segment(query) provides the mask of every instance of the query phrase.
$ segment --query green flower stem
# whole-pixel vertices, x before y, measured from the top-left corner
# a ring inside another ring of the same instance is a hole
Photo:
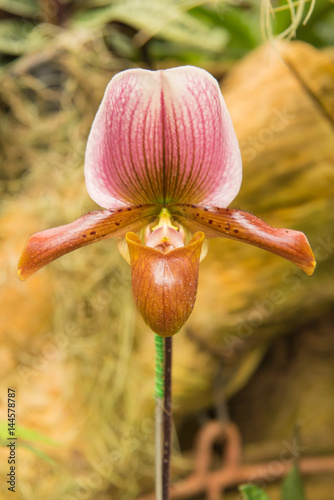
[[[162,476],[162,496],[163,500],[169,500],[170,470],[171,441],[172,435],[172,401],[171,394],[172,388],[171,384],[172,366],[172,337],[165,337],[164,368],[164,399],[163,426],[164,430],[163,453]]]
[[[162,445],[163,423],[163,409],[164,387],[164,349],[163,338],[158,335],[155,335],[155,346],[156,350],[155,359],[155,400],[156,404],[155,411],[155,486],[156,500],[162,500],[162,492],[163,488],[162,483],[162,475],[163,471],[162,460]]]
[[[155,346],[156,350],[155,365],[155,397],[160,399],[164,399],[164,340],[160,335],[155,335]]]

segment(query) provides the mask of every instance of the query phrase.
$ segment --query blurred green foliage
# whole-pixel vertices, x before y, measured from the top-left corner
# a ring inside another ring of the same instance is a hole
[[[57,445],[57,443],[51,440],[51,439],[36,431],[23,426],[17,425],[15,427],[15,436],[22,442],[27,442],[40,443],[52,445]],[[0,420],[0,443],[3,447],[6,444],[8,435],[8,424],[7,420]]]
[[[250,50],[262,43],[264,35],[261,31],[261,16],[264,23],[266,14],[270,19],[270,31],[274,36],[286,32],[300,11],[300,22],[295,34],[296,38],[309,42],[318,47],[323,47],[334,43],[334,4],[328,0],[317,0],[311,16],[306,25],[301,24],[310,6],[310,2],[300,0],[303,4],[281,0],[274,3],[269,0],[246,0],[242,2],[232,0],[148,0],[0,0],[0,67],[6,66],[21,56],[44,49],[66,30],[72,32],[74,36],[83,31],[91,33],[92,40],[103,35],[105,45],[114,56],[131,60],[135,62],[143,62],[150,66],[156,62],[170,59],[199,65],[201,61],[235,60],[241,57]],[[268,15],[264,10],[264,6],[268,9]]]
[[[15,427],[15,435],[17,440],[17,445],[28,449],[32,452],[37,456],[49,463],[55,465],[54,460],[40,448],[41,445],[58,446],[58,443],[57,443],[46,436],[32,429],[27,428],[23,426],[17,425]],[[10,438],[8,435],[8,421],[4,420],[0,420],[0,446],[6,447]]]
[[[239,489],[242,494],[242,498],[245,500],[270,500],[263,490],[256,486],[257,485],[250,484],[248,485],[244,485],[239,487]]]
[[[282,484],[281,491],[281,496],[282,500],[306,500],[304,489],[301,476],[299,472],[298,466],[295,464],[285,478]],[[239,487],[239,491],[240,491],[244,500],[271,500],[264,491],[264,490],[253,484],[247,484]]]
[[[298,468],[296,464],[295,464],[285,479],[282,486],[282,500],[305,500],[305,494],[301,476]]]

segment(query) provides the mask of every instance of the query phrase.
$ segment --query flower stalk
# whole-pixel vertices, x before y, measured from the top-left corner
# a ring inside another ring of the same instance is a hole
[[[166,337],[164,341],[165,348],[164,355],[164,421],[163,428],[164,432],[163,453],[162,479],[163,481],[163,500],[169,500],[170,470],[171,443],[172,441],[172,337]]]
[[[163,475],[162,472],[163,463],[162,456],[163,422],[164,392],[164,351],[163,338],[156,334],[155,337],[155,403],[155,476],[155,484],[156,500],[162,500],[162,491],[163,487],[162,480]]]
[[[156,500],[169,500],[170,472],[170,464],[172,433],[172,337],[166,337],[164,340],[160,335],[155,335],[156,358],[155,356],[155,399],[156,403],[155,420],[155,486]]]

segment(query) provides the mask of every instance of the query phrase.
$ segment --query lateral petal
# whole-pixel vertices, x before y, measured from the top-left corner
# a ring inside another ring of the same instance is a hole
[[[18,267],[18,275],[21,280],[25,280],[35,272],[54,260],[70,252],[87,245],[101,240],[125,235],[129,230],[137,231],[145,225],[150,223],[160,211],[160,207],[152,205],[130,206],[113,211],[108,210],[91,212],[83,216],[71,223],[36,233],[31,236],[26,244],[20,259]]]
[[[92,126],[87,145],[85,164],[85,173],[87,189],[92,199],[102,206],[108,208],[118,207],[124,204],[186,202],[205,203],[213,200],[219,206],[226,206],[234,199],[240,188],[242,169],[240,152],[230,116],[216,80],[203,69],[189,66],[159,71],[151,71],[140,69],[127,70],[116,75],[109,84]]]
[[[187,246],[174,249],[166,253],[162,253],[158,250],[142,245],[140,240],[136,234],[130,232],[126,236],[130,254],[132,273],[132,287],[135,303],[144,320],[154,332],[163,337],[171,336],[178,332],[188,318],[193,309],[196,298],[198,281],[199,265],[202,244],[204,240],[204,233],[197,232]]]
[[[192,231],[204,231],[206,238],[219,237],[225,237],[244,242],[271,252],[280,256],[290,261],[299,267],[308,275],[312,275],[316,265],[315,259],[312,250],[304,233],[298,231],[280,228],[274,228],[253,215],[239,210],[207,207],[192,205],[173,204],[168,207],[172,215],[183,225]]]

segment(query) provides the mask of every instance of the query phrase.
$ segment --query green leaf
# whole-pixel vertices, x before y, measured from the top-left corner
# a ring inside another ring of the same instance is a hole
[[[229,46],[240,48],[244,48],[249,50],[259,45],[262,41],[258,25],[258,18],[252,13],[243,9],[226,6],[225,10],[221,16],[221,24],[229,31],[231,38]]]
[[[264,491],[255,485],[251,484],[247,484],[249,485],[241,485],[239,488],[244,500],[270,500],[269,498]]]
[[[36,0],[0,0],[0,8],[6,12],[19,16],[26,17],[32,17],[39,12],[39,8]]]
[[[301,476],[299,472],[298,466],[295,464],[292,468],[289,473],[284,480],[282,486],[282,500],[306,500],[304,489]]]
[[[28,428],[22,426],[16,425],[15,428],[15,437],[21,440],[25,441],[29,441],[34,443],[37,442],[46,444],[51,445],[57,445],[57,443],[46,436],[38,432]],[[0,446],[6,446],[6,442],[8,437],[8,423],[6,420],[0,421]]]
[[[37,456],[46,461],[52,465],[56,465],[55,464],[54,460],[50,457],[43,451],[35,446],[33,445],[36,443],[45,444],[47,445],[58,446],[58,443],[52,440],[40,433],[31,429],[22,426],[16,425],[15,428],[15,436],[8,436],[8,422],[5,420],[0,420],[0,446],[7,446],[9,440],[14,437],[18,438],[17,445],[28,449]]]
[[[132,0],[118,0],[108,7],[88,10],[77,13],[74,18],[75,24],[86,27],[97,27],[115,21],[121,22],[132,27],[141,32],[142,39],[138,39],[139,44],[155,36],[172,42],[210,51],[220,54],[228,40],[228,32],[221,27],[210,27],[205,23],[197,19],[189,13],[175,0],[141,0],[139,3]]]
[[[0,53],[16,56],[21,55],[27,51],[29,46],[29,36],[31,32],[34,27],[30,21],[17,20],[13,19],[5,19],[0,22]]]

